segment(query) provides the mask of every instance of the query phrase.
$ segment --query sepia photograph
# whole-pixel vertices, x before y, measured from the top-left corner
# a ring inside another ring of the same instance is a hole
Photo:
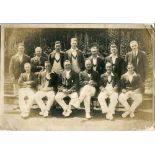
[[[1,118],[0,130],[23,131],[139,131],[148,130],[155,125],[154,120],[155,113],[154,108],[154,98],[153,94],[155,89],[153,67],[155,63],[154,54],[154,26],[150,24],[1,24],[1,77],[0,81],[2,98],[1,109],[2,113]]]

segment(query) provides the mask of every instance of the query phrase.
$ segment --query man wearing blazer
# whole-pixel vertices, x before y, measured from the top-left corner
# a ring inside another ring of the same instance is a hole
[[[77,73],[72,70],[71,69],[71,62],[68,60],[67,59],[64,63],[64,70],[60,75],[58,85],[58,91],[55,97],[55,99],[60,106],[62,107],[63,111],[62,115],[63,114],[66,117],[70,116],[71,112],[72,114],[71,106],[78,108],[80,105],[78,97],[78,92],[77,94],[78,89],[79,77]],[[65,96],[66,97],[68,96],[70,99],[69,105],[66,104],[64,100]]]
[[[137,41],[132,41],[130,42],[130,46],[132,50],[133,51],[128,52],[126,55],[126,63],[129,64],[127,63],[132,63],[134,67],[135,72],[138,74],[140,74],[142,81],[145,82],[146,76],[146,71],[147,61],[146,54],[145,52],[138,49],[138,45]]]
[[[42,56],[42,48],[40,47],[36,47],[35,50],[35,57],[31,58],[32,72],[37,73],[44,69],[44,63],[45,65],[46,58]]]
[[[47,61],[45,61],[45,70],[39,73],[38,76],[39,81],[38,85],[39,83],[38,91],[35,95],[35,100],[36,102],[39,106],[41,110],[41,112],[39,114],[44,117],[48,117],[50,109],[54,102],[55,94],[57,90],[58,80],[58,74],[54,73],[56,72],[51,71],[52,67],[51,69],[51,64]]]
[[[18,83],[20,87],[19,92],[19,105],[21,112],[21,116],[24,118],[28,117],[30,113],[30,111],[32,104],[34,95],[35,87],[36,89],[37,80],[36,76],[31,71],[31,67],[30,63],[25,63],[24,66],[25,72],[21,74],[19,78]]]
[[[106,73],[102,74],[100,78],[99,86],[100,90],[100,95],[99,93],[98,99],[99,103],[101,106],[102,113],[106,113],[106,119],[111,120],[113,119],[113,114],[115,114],[115,108],[118,102],[117,99],[118,101],[118,92],[117,92],[119,85],[119,80],[117,75],[112,72],[112,64],[108,62],[106,65]],[[107,103],[107,102],[109,98],[109,103]]]
[[[9,66],[9,72],[11,80],[13,84],[14,90],[14,95],[18,95],[18,80],[22,72],[23,73],[25,71],[24,68],[24,64],[28,62],[30,62],[30,57],[24,53],[25,49],[24,45],[23,43],[19,43],[17,49],[17,55],[16,53],[13,57],[12,55]]]
[[[105,72],[105,63],[104,59],[99,56],[98,53],[98,49],[97,45],[93,45],[91,48],[91,56],[88,58],[91,60],[92,64],[92,68],[93,70],[98,72],[99,76]]]
[[[62,50],[61,52],[61,45],[60,41],[56,41],[55,44],[55,50],[51,53],[49,55],[48,60],[51,64],[52,68],[52,70],[58,74],[60,74],[64,68],[64,62],[67,58],[66,53],[65,54]]]
[[[113,73],[117,74],[120,80],[122,74],[123,75],[126,71],[126,63],[122,57],[118,56],[118,50],[116,44],[112,42],[110,46],[110,50],[111,54],[110,55],[106,57],[105,61],[106,63],[109,62],[112,64],[112,69]]]
[[[127,69],[128,71],[124,74],[122,75],[121,80],[121,88],[122,92],[119,96],[119,100],[121,104],[125,107],[125,111],[122,115],[123,118],[127,117],[129,114],[132,119],[135,116],[134,113],[136,109],[142,102],[141,86],[142,86],[141,76],[135,72],[134,73],[134,68],[133,64],[128,64]],[[128,100],[129,98],[131,102],[132,100],[132,104],[130,105],[129,106]]]
[[[92,64],[90,59],[87,59],[85,62],[85,69],[86,67],[85,71],[80,72],[79,75],[79,81],[81,89],[80,90],[80,95],[79,97],[80,103],[84,101],[85,111],[87,120],[91,118],[90,111],[91,97],[95,95],[96,89],[98,85],[99,75],[98,77],[98,72],[94,71],[92,68]]]
[[[79,73],[79,72],[84,70],[85,68],[84,63],[85,65],[85,61],[83,53],[77,48],[77,38],[72,38],[71,41],[71,49],[70,49],[67,51],[66,52],[68,61],[69,59],[72,65],[72,70],[77,73]]]

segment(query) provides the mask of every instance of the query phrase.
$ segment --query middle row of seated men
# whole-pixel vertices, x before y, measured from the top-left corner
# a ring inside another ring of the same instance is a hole
[[[130,117],[134,117],[135,110],[139,105],[142,101],[141,86],[141,79],[139,75],[134,72],[134,68],[133,64],[127,64],[127,72],[121,76],[121,81],[119,78],[112,70],[112,65],[109,61],[106,64],[104,73],[99,76],[98,72],[94,71],[92,68],[92,61],[89,59],[85,59],[85,70],[80,72],[79,74],[73,71],[72,64],[70,60],[65,60],[63,65],[65,69],[58,74],[54,71],[53,71],[51,63],[49,61],[45,61],[45,69],[39,72],[37,76],[31,71],[31,63],[25,63],[24,66],[25,72],[21,74],[18,83],[20,85],[19,94],[19,104],[21,112],[21,117],[25,118],[29,116],[31,107],[34,101],[38,104],[41,111],[39,114],[45,117],[47,117],[52,106],[55,101],[61,106],[63,110],[62,114],[66,117],[70,116],[72,112],[72,106],[79,108],[81,103],[84,102],[86,117],[87,119],[91,118],[90,111],[91,97],[95,95],[96,91],[99,91],[98,100],[101,107],[102,113],[106,113],[106,119],[112,120],[115,113],[115,108],[119,100],[121,104],[125,107],[125,111],[122,115],[124,118],[130,115]],[[70,100],[68,105],[63,99],[68,96]],[[130,105],[127,99],[132,99],[132,104]],[[107,97],[110,101],[107,105]],[[37,85],[37,91],[34,89]]]

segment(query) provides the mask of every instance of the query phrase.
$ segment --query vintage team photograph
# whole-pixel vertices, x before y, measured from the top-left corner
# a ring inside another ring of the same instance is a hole
[[[154,56],[154,31],[152,25],[148,24],[1,24],[1,85],[4,103],[3,108],[2,122],[0,126],[0,130],[23,131],[141,131],[149,129],[154,123],[154,106],[153,102],[154,82],[153,76]]]

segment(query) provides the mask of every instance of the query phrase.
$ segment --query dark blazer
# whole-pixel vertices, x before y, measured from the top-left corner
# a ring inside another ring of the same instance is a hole
[[[23,57],[22,62],[19,61],[19,58],[17,54],[13,56],[12,56],[10,61],[9,68],[9,72],[10,76],[13,81],[14,82],[19,81],[18,80],[21,73],[25,72],[24,68],[24,64],[28,62],[30,62],[30,57],[28,55],[24,54]],[[15,78],[15,81],[14,80]]]
[[[99,87],[106,87],[106,86],[108,82],[108,77],[107,73],[105,73],[100,76]],[[111,78],[110,84],[111,82],[112,84],[113,89],[114,87],[118,89],[119,89],[119,79],[117,75],[118,74],[113,74]]]
[[[122,75],[121,80],[121,91],[123,89],[130,90],[134,90],[138,89],[142,90],[142,83],[141,78],[139,74],[135,74],[133,77],[132,81],[130,82],[127,74],[126,73]]]
[[[50,77],[52,78],[50,78],[48,87],[53,87],[54,91],[57,91],[58,82],[59,78],[58,74],[52,71],[50,74]],[[43,88],[44,86],[44,85],[47,79],[46,78],[46,71],[45,70],[41,72],[38,74],[38,84],[40,84]]]
[[[34,72],[40,72],[44,67],[44,66],[46,59],[45,57],[41,56],[39,62],[36,56],[32,58],[31,58],[32,72],[36,73]]]
[[[96,71],[98,72],[99,76],[105,72],[105,63],[104,58],[98,57],[97,58]],[[91,55],[89,58],[91,61],[93,65],[93,59]],[[93,68],[93,67],[92,66],[92,68]]]
[[[89,77],[87,71],[85,70],[86,71],[81,71],[79,74],[79,83],[80,87],[82,87],[88,84],[85,83],[88,82],[91,80],[93,81],[93,85],[91,86],[97,87],[98,86],[98,82],[99,78],[98,72],[97,72],[93,70],[91,70],[90,75],[91,73],[91,77]]]
[[[77,59],[79,66],[82,72],[85,68],[85,59],[83,53],[79,50],[77,48]],[[71,49],[70,49],[66,51],[67,57],[67,59],[71,61],[72,63],[72,58]]]
[[[61,67],[64,68],[64,62],[67,58],[67,57],[66,53],[65,53],[61,51],[60,52],[60,57]],[[53,51],[53,52],[49,54],[48,59],[48,61],[51,63],[52,67],[54,62],[55,56],[56,51]]]
[[[109,56],[105,58],[105,63],[110,62],[112,64],[113,72],[118,75],[119,80],[121,78],[121,74],[122,76],[126,71],[126,64],[125,60],[121,57],[117,56],[119,57],[117,59],[116,57],[115,64],[113,64],[112,59],[112,58],[113,57]]]
[[[126,54],[126,58],[125,58],[127,65],[129,63],[133,63],[133,64],[135,68],[135,72],[139,74],[140,74],[142,81],[145,81],[146,75],[146,70],[147,62],[146,53],[144,51],[140,51],[139,49],[137,57],[137,64],[134,63],[134,56],[132,51],[131,51]]]
[[[73,71],[70,72],[70,77],[68,80],[66,77],[66,72],[64,71],[60,74],[59,79],[58,86],[58,90],[61,91],[64,89],[67,89],[73,91],[71,92],[75,92],[78,91],[79,81],[79,75]]]
[[[30,83],[31,87],[32,88],[36,88],[37,82],[37,78],[35,74],[31,72],[29,76],[29,79],[27,73],[25,72],[26,73],[21,73],[21,74],[18,80],[18,83],[20,87],[25,87],[27,86],[23,83],[26,82],[31,81],[31,85]]]

